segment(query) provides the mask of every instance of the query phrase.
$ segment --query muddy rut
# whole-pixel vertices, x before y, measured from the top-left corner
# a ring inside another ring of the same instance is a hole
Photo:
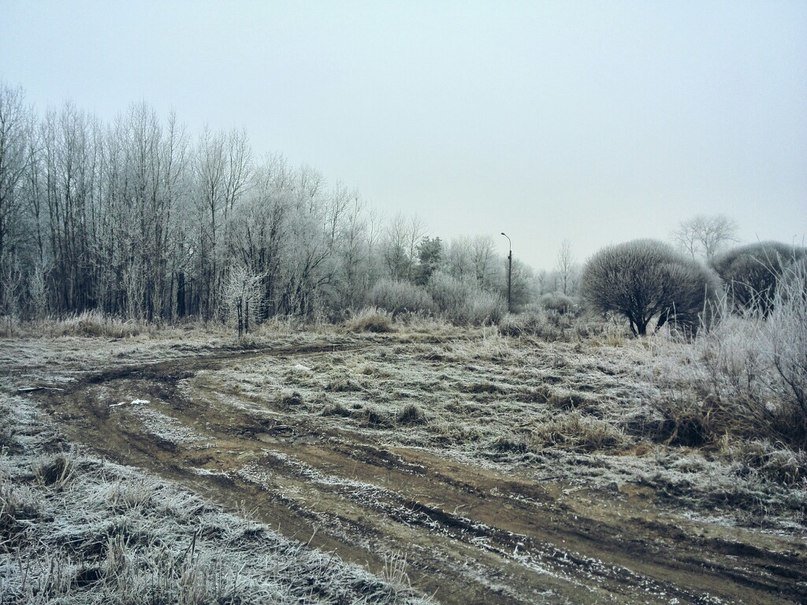
[[[287,363],[298,353],[327,355],[333,351],[308,348],[224,354],[115,369],[85,376],[62,391],[30,392],[58,419],[68,437],[117,460],[179,482],[212,499],[269,524],[282,533],[379,572],[405,559],[407,577],[415,589],[444,603],[798,603],[807,598],[807,547],[789,539],[738,530],[730,533],[658,510],[650,487],[613,495],[556,483],[545,484],[448,458],[433,450],[385,445],[369,431],[357,431],[296,410],[293,399],[284,406],[242,400],[195,381],[201,371],[217,370],[236,359],[261,358]]]

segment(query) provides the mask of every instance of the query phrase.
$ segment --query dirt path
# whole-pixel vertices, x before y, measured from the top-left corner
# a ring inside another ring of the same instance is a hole
[[[444,603],[799,603],[807,590],[807,547],[791,539],[711,526],[657,510],[651,488],[615,494],[597,493],[560,484],[539,485],[528,479],[453,460],[428,449],[388,446],[364,432],[335,427],[317,415],[296,413],[293,399],[285,407],[242,400],[236,405],[198,374],[251,356],[285,361],[297,353],[317,354],[316,348],[183,359],[112,370],[85,377],[61,391],[32,392],[62,424],[68,436],[118,461],[133,464],[178,481],[230,507],[241,508],[284,533],[379,572],[392,569],[405,558],[408,578],[416,588]]]

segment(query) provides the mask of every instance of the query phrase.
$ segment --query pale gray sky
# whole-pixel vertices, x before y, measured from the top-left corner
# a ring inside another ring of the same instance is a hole
[[[280,151],[294,164],[307,164],[359,191],[369,203],[390,217],[400,210],[420,216],[433,236],[490,234],[506,253],[505,231],[512,237],[515,255],[538,268],[552,268],[562,240],[569,239],[580,262],[604,245],[641,237],[667,238],[679,221],[699,213],[723,213],[737,220],[743,241],[772,239],[803,244],[807,227],[807,1],[540,2],[340,1],[316,2],[56,2],[0,0],[0,80],[23,89],[40,111],[69,99],[107,121],[136,101],[146,100],[163,115],[173,108],[190,129],[244,127],[257,155]]]

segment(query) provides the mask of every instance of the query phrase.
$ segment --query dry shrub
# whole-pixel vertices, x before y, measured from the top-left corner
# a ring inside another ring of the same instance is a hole
[[[632,337],[629,326],[611,314],[604,317],[586,313],[575,319],[571,331],[575,340],[589,342],[594,345],[620,347],[625,345]]]
[[[529,449],[529,444],[522,438],[511,435],[504,435],[496,438],[491,445],[492,449],[501,453],[525,454]]]
[[[498,327],[500,334],[513,337],[532,336],[551,342],[565,339],[564,330],[554,319],[562,316],[556,314],[552,314],[542,309],[538,309],[519,314],[508,314],[499,322]]]
[[[384,566],[379,575],[381,579],[400,590],[407,590],[411,589],[411,583],[406,570],[408,565],[407,560],[405,555],[398,553],[384,554]]]
[[[578,410],[593,415],[598,412],[595,400],[584,394],[572,391],[564,390],[554,390],[546,389],[547,393],[546,403],[555,408],[568,411],[573,410]]]
[[[335,402],[330,404],[323,409],[321,415],[326,417],[331,416],[346,417],[350,417],[354,414],[350,409],[346,408],[343,404],[339,402]]]
[[[361,332],[386,333],[394,331],[392,317],[390,313],[376,307],[366,307],[360,311],[346,322],[347,329],[353,332]]]
[[[560,292],[545,293],[540,297],[539,302],[540,306],[545,310],[557,313],[562,315],[570,313],[576,313],[579,309],[579,304],[577,300]]]
[[[760,308],[747,310],[740,315],[733,313],[733,306],[724,298],[713,310],[714,324],[707,330],[701,330],[693,344],[683,349],[683,358],[673,363],[675,342],[661,351],[658,386],[665,394],[655,406],[663,419],[649,438],[684,445],[716,444],[727,434],[754,440],[760,439],[781,443],[795,450],[807,450],[807,271],[804,264],[796,264],[780,279],[769,313]]]
[[[29,523],[40,517],[41,510],[36,493],[26,486],[16,485],[4,478],[0,478],[0,535],[5,537],[0,543],[0,552],[8,552],[15,547],[20,539],[24,540],[24,534]]]
[[[295,391],[290,393],[283,393],[280,400],[280,404],[282,408],[287,409],[297,408],[303,405],[303,397],[299,392]]]
[[[72,455],[60,453],[54,456],[40,459],[34,463],[33,468],[34,475],[42,485],[52,486],[56,489],[62,489],[72,478],[75,472],[75,463]]]
[[[346,376],[340,376],[329,381],[324,387],[326,391],[335,392],[352,392],[363,391],[364,389],[359,383]]]
[[[690,447],[699,447],[714,443],[722,435],[720,431],[726,422],[721,422],[715,413],[717,409],[709,402],[703,402],[691,397],[687,399],[672,397],[665,397],[653,404],[653,413],[645,415],[635,414],[625,419],[623,423],[628,432],[656,443],[663,443],[667,445]]]

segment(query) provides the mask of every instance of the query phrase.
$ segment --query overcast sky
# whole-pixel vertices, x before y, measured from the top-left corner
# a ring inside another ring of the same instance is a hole
[[[56,2],[0,0],[0,80],[22,89],[40,111],[68,100],[108,121],[134,102],[146,100],[163,116],[173,108],[190,129],[244,127],[257,156],[280,151],[293,164],[306,164],[320,170],[330,182],[340,181],[358,189],[367,202],[389,217],[399,210],[420,216],[431,236],[491,235],[506,254],[505,230],[513,240],[514,255],[538,268],[552,268],[562,240],[568,239],[579,262],[606,244],[642,237],[666,239],[679,221],[699,213],[723,213],[737,220],[743,242],[770,239],[804,244],[807,231],[807,2],[672,1],[606,2],[416,2],[270,2]]]

